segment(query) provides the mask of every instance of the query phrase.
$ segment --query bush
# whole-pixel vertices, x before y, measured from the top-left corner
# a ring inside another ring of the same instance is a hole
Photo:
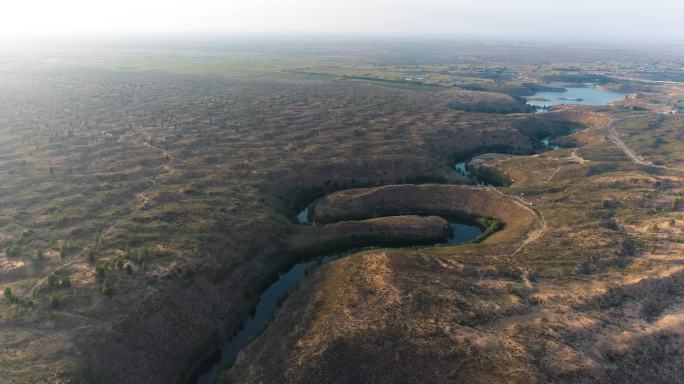
[[[112,288],[109,282],[105,280],[102,284],[101,287],[101,293],[107,296],[110,296],[112,293]]]
[[[16,244],[10,244],[5,250],[7,257],[11,257],[13,258],[21,256],[22,251],[20,246]]]
[[[12,304],[15,304],[19,302],[19,299],[15,296],[14,296],[11,288],[7,287],[4,290],[4,296],[7,301]]]
[[[105,271],[104,267],[100,266],[96,266],[95,271],[96,276],[99,278],[104,278],[105,276]]]
[[[63,288],[67,288],[71,287],[71,283],[70,278],[69,276],[64,276],[61,280],[61,285]]]
[[[49,287],[54,287],[57,285],[58,281],[58,277],[53,273],[52,273],[48,275],[47,282]]]
[[[93,262],[95,261],[96,256],[96,252],[95,250],[91,248],[92,249],[88,249],[87,253],[87,257],[88,261]]]
[[[49,303],[51,308],[53,308],[53,309],[58,307],[60,303],[59,297],[57,295],[53,294],[51,296],[50,294]]]
[[[145,248],[142,248],[138,249],[138,261],[141,265],[145,260],[146,256],[147,253]]]

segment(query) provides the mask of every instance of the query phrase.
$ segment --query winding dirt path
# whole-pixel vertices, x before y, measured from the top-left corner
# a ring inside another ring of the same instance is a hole
[[[653,166],[653,164],[645,161],[629,148],[626,143],[622,140],[613,127],[618,123],[623,121],[627,118],[624,119],[616,120],[612,122],[607,126],[608,138],[622,150],[631,160],[637,164],[647,166]]]
[[[585,160],[577,154],[577,152],[578,148],[576,148],[571,152],[570,156],[562,158],[559,158],[559,160],[568,160],[574,163],[579,164],[584,164]],[[561,165],[556,168],[556,169],[547,179],[546,181],[549,182],[553,179],[564,166],[565,165]]]
[[[615,125],[630,118],[635,116],[630,116],[621,119],[615,120],[606,127],[609,139],[616,145],[635,163],[639,165],[662,169],[665,170],[679,172],[684,172],[684,168],[676,168],[659,165],[656,165],[651,162],[643,160],[643,158],[635,153],[624,141],[619,135],[615,129]]]
[[[511,199],[517,204],[532,212],[540,221],[542,223],[541,227],[529,233],[528,236],[520,245],[511,255],[512,257],[521,251],[528,245],[533,242],[539,239],[546,231],[548,226],[545,218],[542,212],[538,208],[534,207],[532,203],[526,201],[518,196],[506,194],[493,187],[486,187],[500,195]]]

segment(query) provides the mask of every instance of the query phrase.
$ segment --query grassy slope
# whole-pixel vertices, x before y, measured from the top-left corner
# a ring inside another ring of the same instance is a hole
[[[178,366],[216,330],[230,332],[254,301],[244,292],[275,265],[286,264],[291,256],[283,253],[283,241],[302,230],[288,220],[307,196],[344,187],[436,179],[462,181],[447,162],[451,153],[479,145],[507,143],[531,144],[513,125],[518,117],[479,117],[476,123],[466,114],[448,109],[449,95],[393,89],[364,83],[314,80],[232,79],[122,70],[70,69],[67,64],[49,68],[39,64],[26,71],[2,71],[0,123],[0,252],[2,285],[10,288],[21,304],[2,300],[2,340],[18,353],[3,356],[2,375],[15,382],[58,376],[68,380],[98,377],[111,383],[134,377],[143,382],[169,382]],[[46,369],[32,370],[28,365],[41,365]],[[32,260],[39,250],[43,260]],[[60,283],[69,276],[70,287]]]
[[[684,223],[678,199],[684,188],[682,174],[636,165],[607,139],[603,124],[583,134],[588,145],[576,152],[584,162],[569,161],[570,150],[561,150],[540,156],[513,157],[492,165],[503,171],[516,174],[508,193],[523,196],[543,213],[548,225],[542,236],[515,254],[493,247],[482,246],[408,252],[386,251],[369,252],[332,263],[313,276],[285,304],[265,334],[249,346],[226,375],[226,382],[447,382],[554,382],[677,381],[681,374],[684,339],[679,320],[684,312],[684,280],[681,269]]]

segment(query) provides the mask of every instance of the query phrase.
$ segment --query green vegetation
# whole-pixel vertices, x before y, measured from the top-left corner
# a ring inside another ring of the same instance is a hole
[[[221,333],[216,329],[211,332],[211,333],[198,347],[189,354],[178,370],[175,380],[177,384],[182,384],[190,374],[195,364],[201,359],[207,356],[207,354],[218,347],[221,342]]]
[[[3,293],[4,297],[6,301],[12,304],[17,304],[19,301],[19,299],[15,296],[14,295],[11,288],[7,287],[5,287]]]
[[[471,170],[472,174],[489,183],[495,186],[502,186],[506,187],[511,185],[511,180],[506,174],[501,172],[494,168],[486,166],[479,166]]]
[[[558,74],[545,76],[544,79],[545,82],[563,82],[581,84],[590,83],[597,84],[601,84],[614,83],[619,82],[617,79],[607,76],[599,74],[579,73],[566,73],[562,74]]]
[[[48,286],[52,288],[57,286],[59,279],[58,281],[58,276],[54,273],[50,273],[47,278],[47,282]]]
[[[49,303],[50,307],[54,309],[58,308],[60,304],[60,300],[59,296],[55,294],[51,294],[49,298]]]
[[[103,295],[108,296],[112,295],[113,291],[111,284],[108,280],[104,280],[101,285],[100,290]]]
[[[494,218],[489,217],[485,218],[481,218],[477,220],[484,228],[484,230],[478,237],[474,242],[481,242],[494,233],[504,228],[504,225],[505,224]]]
[[[8,257],[13,258],[19,257],[22,253],[22,248],[17,244],[11,243],[10,245],[6,247],[5,252],[5,253]]]

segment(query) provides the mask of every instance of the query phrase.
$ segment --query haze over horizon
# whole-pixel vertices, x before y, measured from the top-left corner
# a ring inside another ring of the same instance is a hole
[[[563,3],[547,0],[491,1],[461,0],[457,1],[435,0],[372,1],[348,0],[317,1],[301,0],[282,2],[275,0],[238,0],[227,2],[216,0],[159,0],[139,1],[129,0],[92,2],[87,0],[44,1],[36,0],[7,4],[0,8],[0,36],[3,40],[18,41],[28,39],[162,36],[183,34],[188,35],[281,35],[286,34],[425,37],[458,37],[511,38],[550,40],[617,41],[647,41],[676,42],[684,36],[684,24],[679,20],[684,11],[684,4],[665,0],[638,1],[634,0],[581,0]]]

